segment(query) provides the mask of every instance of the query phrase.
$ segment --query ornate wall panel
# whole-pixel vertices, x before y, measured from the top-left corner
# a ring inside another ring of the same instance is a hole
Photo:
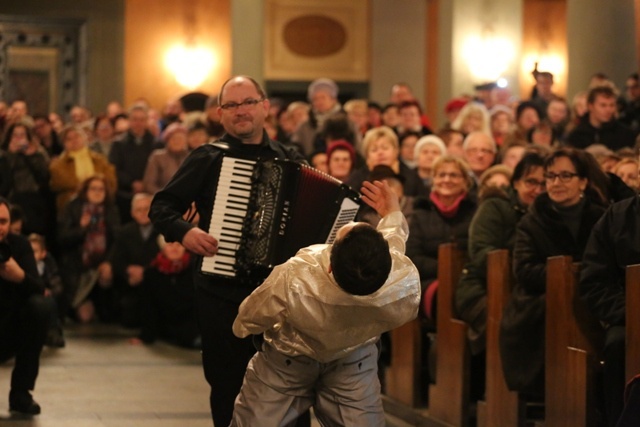
[[[311,80],[321,76],[343,81],[363,81],[369,79],[369,0],[307,0],[303,2],[292,0],[266,0],[265,49],[265,78],[269,80]]]
[[[10,102],[19,98],[27,101],[31,113],[66,112],[75,104],[83,101],[84,79],[80,72],[85,61],[83,47],[83,20],[63,20],[0,15],[0,98]]]

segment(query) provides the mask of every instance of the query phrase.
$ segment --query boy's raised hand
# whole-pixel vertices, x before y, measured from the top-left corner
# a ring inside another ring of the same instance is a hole
[[[388,214],[395,211],[400,211],[399,198],[393,189],[384,181],[364,181],[361,190],[362,195],[361,199],[368,205],[374,209],[381,217],[385,217]]]

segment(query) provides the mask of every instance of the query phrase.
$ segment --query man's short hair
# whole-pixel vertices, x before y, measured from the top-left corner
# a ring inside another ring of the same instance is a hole
[[[223,83],[218,94],[217,99],[218,105],[222,105],[222,98],[224,90],[227,84],[231,81],[239,77],[243,78],[251,82],[254,86],[260,98],[266,98],[266,92],[257,81],[253,78],[249,76],[245,75],[238,75],[230,78]]]
[[[412,101],[405,101],[401,102],[398,106],[398,110],[399,112],[405,109],[412,107],[416,107],[420,115],[421,114],[423,113],[422,108],[419,102],[414,100],[410,100]]]
[[[617,98],[618,95],[615,90],[611,87],[606,85],[597,86],[590,89],[588,93],[587,100],[587,104],[593,104],[595,101],[597,96],[602,96],[605,98]]]
[[[11,204],[7,198],[0,196],[0,206],[3,205],[5,205],[11,216]]]
[[[368,295],[377,291],[386,281],[390,272],[392,262],[387,241],[383,238],[382,234],[367,224],[357,224],[342,237],[334,243],[331,250],[330,261],[334,278],[340,287],[347,292],[354,295]]]

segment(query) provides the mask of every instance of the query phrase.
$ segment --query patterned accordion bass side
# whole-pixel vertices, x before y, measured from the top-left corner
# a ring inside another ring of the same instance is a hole
[[[288,160],[275,159],[258,163],[224,156],[218,184],[209,233],[219,241],[219,251],[217,255],[203,258],[201,271],[206,274],[262,280],[274,266],[284,262],[302,248],[312,244],[333,242],[338,229],[355,218],[360,205],[360,197],[358,193],[336,179],[311,167]]]

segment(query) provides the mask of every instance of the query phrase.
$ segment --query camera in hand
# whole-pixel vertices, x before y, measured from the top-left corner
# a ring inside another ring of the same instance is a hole
[[[12,254],[11,249],[9,245],[6,241],[0,241],[0,264],[6,262],[11,258]]]

